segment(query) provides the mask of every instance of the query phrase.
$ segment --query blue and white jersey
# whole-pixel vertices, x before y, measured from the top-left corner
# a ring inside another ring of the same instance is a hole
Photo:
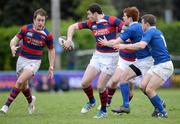
[[[159,30],[155,28],[157,27],[153,26],[151,27],[145,32],[144,33],[144,37],[143,35],[142,41],[145,41],[148,45],[149,49],[154,60],[154,64],[157,65],[157,64],[165,62],[170,61],[170,56],[168,52],[166,42],[164,37],[160,30]]]
[[[123,43],[128,44],[129,42],[130,41],[131,41],[132,45],[134,43],[140,42],[143,36],[143,32],[141,24],[137,22],[132,22],[134,23],[131,23],[129,27],[126,29],[125,30],[120,36],[120,38],[125,42]],[[144,48],[146,49],[138,50],[136,51],[136,55],[137,59],[141,59],[151,56],[150,52],[148,47]],[[129,40],[127,39],[131,39]]]

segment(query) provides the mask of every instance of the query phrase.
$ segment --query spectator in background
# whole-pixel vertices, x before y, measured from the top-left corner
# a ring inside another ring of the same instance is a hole
[[[46,91],[50,91],[51,89],[51,83],[47,76],[46,75],[42,75],[40,79],[39,79],[36,87],[36,91],[40,91],[41,92]]]

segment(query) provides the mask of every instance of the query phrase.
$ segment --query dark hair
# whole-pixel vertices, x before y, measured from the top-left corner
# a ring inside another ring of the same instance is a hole
[[[138,21],[139,19],[139,10],[135,7],[127,7],[129,8],[125,8],[123,11],[123,13],[126,13],[127,17],[132,17],[133,21]]]
[[[156,17],[154,15],[150,14],[146,14],[140,18],[145,22],[143,23],[149,23],[151,27],[152,26],[155,26],[156,24]]]
[[[33,18],[35,19],[36,18],[38,14],[42,16],[45,16],[45,18],[49,17],[47,15],[47,13],[44,9],[40,8],[41,9],[37,9],[34,13]]]
[[[97,12],[98,14],[102,14],[102,10],[100,5],[96,3],[92,3],[92,5],[91,3],[87,9],[87,11],[91,11],[93,13]]]

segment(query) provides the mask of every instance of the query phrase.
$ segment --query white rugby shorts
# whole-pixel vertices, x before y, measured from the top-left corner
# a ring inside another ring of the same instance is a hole
[[[152,76],[154,72],[156,74],[159,76],[165,81],[173,74],[174,69],[172,61],[169,61],[155,65],[152,66],[147,73],[151,74]]]
[[[125,60],[123,58],[119,57],[118,64],[117,68],[119,68],[124,71],[128,66],[129,68],[129,65],[133,64],[135,61],[134,62]]]
[[[138,59],[132,64],[135,66],[141,71],[142,76],[144,76],[148,71],[154,64],[154,59],[150,56],[151,57],[147,57],[142,59]]]
[[[33,74],[35,75],[35,74],[38,70],[40,66],[41,62],[41,60],[38,60],[28,59],[21,56],[19,56],[16,64],[16,72],[18,76],[22,73],[23,70],[28,69],[32,70]]]
[[[89,65],[93,67],[100,72],[100,71],[110,75],[114,75],[113,74],[117,66],[118,61],[119,57],[119,53],[118,52],[112,53],[103,53],[96,51],[93,54],[93,55],[90,61]]]
[[[135,61],[134,62],[125,60],[123,58],[119,57],[118,66],[116,67],[124,71],[125,71],[126,68],[130,66],[129,65],[133,64]],[[130,80],[129,81],[133,83],[137,86],[138,86],[138,85],[142,79],[142,78],[143,77],[139,76],[137,77],[136,77]]]

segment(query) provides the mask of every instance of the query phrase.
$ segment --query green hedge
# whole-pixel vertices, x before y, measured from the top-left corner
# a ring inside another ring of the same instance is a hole
[[[16,57],[14,58],[12,58],[11,52],[10,50],[9,43],[12,38],[16,33],[18,31],[18,27],[17,26],[13,26],[13,27],[6,28],[2,28],[1,26],[0,31],[0,43],[1,41],[0,50],[0,70],[11,70],[15,68],[15,66],[16,62],[15,64]]]
[[[18,32],[19,28],[19,26],[15,26],[7,28],[0,27],[0,43],[1,41],[0,50],[0,70],[10,70],[15,69],[15,66],[17,57],[13,58],[11,55],[11,52],[9,47],[9,43],[12,37]],[[160,23],[159,21],[157,27],[162,31],[165,37],[167,42],[168,48],[171,54],[176,54],[176,55],[180,54],[180,42],[179,44],[180,34],[179,30],[180,28],[180,22],[174,22],[170,24],[165,24],[165,23],[161,21]],[[77,31],[75,34],[74,38],[76,49],[90,49],[95,48],[95,40],[90,31],[88,30],[85,30],[81,31]],[[74,23],[74,21],[70,20],[63,21],[62,19],[60,27],[61,35],[66,35],[66,32],[69,25]],[[67,52],[63,52],[62,55],[62,68],[65,69],[68,54]],[[41,65],[41,69],[47,69],[48,65],[48,61],[47,54],[44,55],[43,58],[43,64]],[[51,22],[47,22],[47,26],[50,31],[51,31]],[[179,63],[177,63],[175,67],[178,66],[180,67]],[[44,52],[47,53],[47,50]]]
[[[179,39],[180,41],[180,30],[179,32],[180,28],[180,22],[174,22],[170,24],[167,24],[161,21],[160,23],[159,21],[157,27],[162,31],[165,37],[169,51],[171,54],[180,55],[180,44]]]

